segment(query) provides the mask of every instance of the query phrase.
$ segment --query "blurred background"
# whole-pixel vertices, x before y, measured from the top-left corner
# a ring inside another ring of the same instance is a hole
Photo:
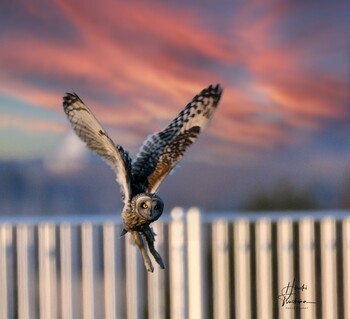
[[[0,43],[0,216],[53,215],[75,213],[103,213],[120,212],[122,207],[114,173],[104,162],[85,148],[72,131],[62,109],[62,97],[65,92],[75,91],[94,112],[115,142],[124,146],[134,157],[146,136],[165,127],[195,95],[209,84],[222,83],[224,93],[217,112],[204,134],[185,156],[176,172],[167,178],[160,190],[168,212],[174,206],[198,206],[208,211],[350,208],[350,174],[349,51],[349,6],[347,1],[279,1],[218,3],[187,1],[167,2],[147,1],[120,3],[111,0],[103,1],[59,0],[50,2],[38,0],[12,2],[6,0],[1,3]]]

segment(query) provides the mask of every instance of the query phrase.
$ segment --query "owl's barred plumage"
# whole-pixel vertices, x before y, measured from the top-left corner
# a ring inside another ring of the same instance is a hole
[[[153,271],[153,266],[147,253],[143,238],[146,240],[150,251],[161,268],[165,268],[161,257],[154,247],[154,234],[150,224],[159,218],[162,213],[164,205],[162,200],[155,193],[164,179],[181,159],[186,151],[198,137],[203,130],[216,109],[222,93],[222,88],[218,85],[214,86],[210,85],[195,96],[166,128],[149,136],[142,145],[134,161],[132,161],[128,153],[119,145],[115,145],[93,114],[76,93],[67,93],[63,99],[63,108],[77,135],[86,143],[88,147],[102,157],[112,168],[116,174],[118,182],[121,186],[121,190],[124,206],[122,214],[124,226],[122,235],[130,231],[132,241],[138,246],[141,251],[147,271]]]

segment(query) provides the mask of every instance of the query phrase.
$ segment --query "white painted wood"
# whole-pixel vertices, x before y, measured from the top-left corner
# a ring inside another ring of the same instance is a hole
[[[308,289],[303,291],[301,297],[305,300],[313,302],[316,301],[315,268],[315,241],[314,220],[308,217],[302,219],[299,223],[299,256],[300,278],[299,286],[304,284]],[[316,319],[316,306],[313,304],[309,304],[304,307],[306,309],[301,309],[300,313],[302,319]]]
[[[171,219],[169,233],[169,254],[170,288],[170,319],[178,319],[187,318],[187,302],[186,304],[187,297],[186,274],[185,270],[186,258],[185,224],[184,223],[184,213],[182,209],[177,207],[172,210],[171,215]]]
[[[39,224],[38,229],[39,258],[39,280],[40,288],[39,293],[40,319],[51,319],[57,318],[57,290],[56,257],[56,242],[55,225],[48,223],[43,224]]]
[[[277,294],[271,295],[273,280],[278,279],[278,292],[295,277],[293,266],[298,267],[299,279],[295,284],[308,287],[301,294],[301,298],[310,301],[317,301],[316,305],[308,304],[298,312],[302,318],[316,318],[316,307],[322,307],[323,317],[337,318],[344,312],[344,318],[350,318],[350,217],[342,216],[342,250],[338,251],[336,220],[340,216],[325,218],[326,214],[309,217],[277,220],[277,274],[271,274],[271,219],[255,220],[233,220],[233,253],[234,275],[230,269],[228,228],[233,218],[228,215],[218,215],[219,218],[232,218],[228,221],[205,216],[205,221],[212,220],[212,243],[202,229],[202,215],[195,211],[186,216],[181,208],[172,210],[169,232],[161,221],[154,224],[157,249],[165,259],[166,269],[162,271],[151,256],[155,269],[153,274],[146,273],[140,251],[118,235],[120,225],[101,219],[73,219],[64,224],[29,221],[33,224],[0,223],[0,318],[60,318],[65,319],[84,318],[143,318],[148,310],[148,318],[164,318],[169,310],[171,318],[208,317],[206,300],[207,286],[203,278],[206,273],[203,247],[212,244],[213,294],[212,306],[215,318],[230,318],[230,307],[234,306],[236,319],[250,318],[255,306],[258,319],[272,317],[272,305],[278,302],[278,318],[289,319],[295,318],[293,310],[283,312]],[[252,293],[256,293],[256,304],[251,304],[251,248],[254,243],[256,249],[255,264],[257,284]],[[316,278],[315,222],[320,221],[320,261],[321,275]],[[296,221],[298,228],[298,245],[293,245],[293,225]],[[250,243],[250,223],[254,224],[256,242]],[[316,279],[321,288],[322,300],[316,300]],[[298,252],[299,260],[293,262],[294,250]],[[58,225],[59,244],[56,240],[55,229]],[[227,293],[234,289],[235,300]],[[343,262],[341,268],[336,263],[339,258]],[[341,269],[340,285],[337,271]],[[147,276],[147,291],[143,285]],[[168,291],[170,304],[166,304]],[[126,259],[123,255],[124,247],[125,243]],[[169,251],[169,259],[163,254]],[[164,246],[169,242],[169,247]],[[343,288],[340,292],[339,285]]]
[[[331,318],[336,319],[338,318],[337,309],[337,287],[336,280],[337,276],[336,261],[336,226],[335,219],[330,217],[321,220],[321,259],[322,293],[322,300],[325,302],[322,302],[322,314],[324,318]]]
[[[284,218],[277,222],[277,251],[278,265],[277,263],[278,271],[278,291],[279,299],[278,304],[279,318],[284,319],[293,319],[295,316],[295,309],[289,309],[287,302],[286,304],[287,298],[286,300],[287,296],[282,296],[287,293],[285,287],[287,287],[288,283],[292,283],[295,277],[294,272],[294,261],[293,252],[294,248],[293,231],[293,224],[292,220],[288,218]]]
[[[241,219],[234,221],[233,230],[234,254],[234,279],[235,301],[235,310],[237,319],[251,318],[251,289],[250,291],[251,283],[251,275],[250,271],[251,263],[251,259],[250,255],[251,249],[249,222],[248,220]]]
[[[203,259],[202,230],[201,214],[198,208],[190,208],[187,213],[187,249],[188,283],[188,303],[189,319],[204,319],[204,295],[205,289],[204,284],[205,284],[203,275],[204,267]]]
[[[230,318],[230,298],[229,291],[230,287],[229,276],[229,245],[228,222],[224,220],[218,220],[213,222],[212,227],[212,251],[213,261],[212,259],[213,267],[213,286],[214,290],[213,297],[214,319],[221,319]]]
[[[73,264],[72,259],[72,236],[71,225],[67,223],[59,225],[60,243],[60,256],[61,278],[61,294],[60,299],[61,311],[62,319],[73,319],[74,312],[73,311],[73,280],[78,280],[75,278],[73,278],[73,272],[72,268]]]
[[[257,221],[255,226],[256,232],[256,267],[257,289],[257,315],[258,319],[272,319],[272,269],[271,236],[271,221],[268,219],[262,219]]]
[[[103,237],[104,279],[104,291],[105,313],[105,319],[115,319],[122,318],[121,307],[122,309],[122,292],[119,290],[122,285],[121,276],[121,265],[120,260],[121,256],[120,245],[119,234],[116,233],[116,226],[114,222],[108,222],[103,225]]]
[[[89,222],[83,223],[81,228],[82,236],[82,273],[83,311],[83,315],[84,319],[95,319],[95,296],[94,291],[95,287],[94,282],[94,272],[93,249],[93,225]]]
[[[350,217],[346,217],[342,222],[342,241],[343,250],[342,248],[343,260],[343,280],[344,294],[343,298],[344,312],[344,319],[350,319]]]
[[[33,227],[23,224],[16,227],[17,242],[16,246],[17,252],[17,283],[18,305],[18,319],[39,318],[37,311],[36,286],[37,280],[36,270],[34,262],[34,232]]]
[[[147,277],[148,285],[148,317],[154,319],[163,319],[166,310],[165,305],[165,276],[169,270],[169,265],[165,264],[165,270],[161,269],[158,264],[154,261],[155,268],[153,273],[148,273],[148,279]],[[156,234],[155,248],[159,253],[162,257],[165,263],[164,248],[164,224],[160,222],[157,222],[152,225],[154,231]]]
[[[141,319],[143,316],[145,296],[143,294],[143,275],[146,271],[141,254],[137,246],[132,244],[130,240],[129,233],[125,235],[126,239],[125,243],[126,259],[126,292],[127,314],[127,319]]]
[[[6,318],[11,319],[15,317],[14,296],[15,298],[14,291],[14,264],[13,229],[12,225],[8,224],[2,224],[0,227],[0,318]]]

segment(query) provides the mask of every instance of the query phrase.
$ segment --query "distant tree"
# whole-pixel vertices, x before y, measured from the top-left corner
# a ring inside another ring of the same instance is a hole
[[[271,189],[267,190],[259,190],[252,194],[243,208],[247,210],[260,211],[265,211],[270,210],[274,211],[281,210],[298,210],[317,209],[317,203],[314,196],[310,190],[298,187],[294,185],[291,181],[284,179],[279,182],[276,186]]]

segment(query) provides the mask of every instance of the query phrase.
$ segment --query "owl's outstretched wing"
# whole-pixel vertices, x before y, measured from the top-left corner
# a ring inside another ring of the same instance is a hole
[[[197,138],[204,128],[216,109],[222,93],[222,88],[218,85],[214,86],[210,85],[193,98],[179,114],[163,131],[155,133],[148,137],[141,147],[137,156],[132,166],[132,171],[133,181],[144,186],[148,192],[153,193],[156,191],[163,180],[181,159],[188,148]]]
[[[63,98],[63,108],[77,135],[86,143],[88,147],[102,157],[112,168],[116,172],[117,180],[121,186],[122,196],[126,202],[130,197],[131,193],[130,189],[131,177],[131,160],[127,152],[119,145],[115,145],[106,132],[99,123],[93,114],[78,96],[77,94],[66,93],[66,94]]]

